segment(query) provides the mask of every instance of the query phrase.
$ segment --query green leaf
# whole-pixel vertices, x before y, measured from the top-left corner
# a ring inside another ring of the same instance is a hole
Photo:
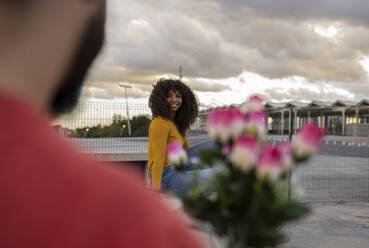
[[[200,159],[202,163],[206,165],[210,165],[210,166],[214,164],[216,160],[221,161],[227,161],[227,160],[224,154],[219,150],[204,150],[200,152]]]

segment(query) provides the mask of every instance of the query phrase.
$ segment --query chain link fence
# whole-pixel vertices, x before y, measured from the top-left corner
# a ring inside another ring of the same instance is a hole
[[[59,135],[66,138],[79,152],[90,154],[99,160],[108,161],[140,161],[147,160],[148,136],[148,132],[151,121],[151,111],[147,104],[141,104],[127,105],[119,103],[93,102],[82,102],[77,107],[74,112],[60,117],[52,123],[52,126]],[[207,134],[196,125],[188,132],[187,137],[191,145],[197,144],[203,141],[207,138]]]
[[[118,103],[92,102],[81,103],[72,114],[62,116],[52,123],[54,130],[69,141],[79,152],[89,154],[102,161],[147,161],[148,131],[151,120],[151,113],[149,107],[145,104],[126,105]],[[331,135],[326,136],[317,154],[310,160],[296,169],[292,175],[293,191],[304,202],[329,201],[369,201],[369,137],[347,136],[339,136]],[[188,133],[187,137],[191,145],[197,144],[207,139],[206,124],[203,117],[199,120]],[[268,135],[267,142],[273,144],[278,144],[289,140],[288,135]]]
[[[369,137],[333,136],[326,136],[321,145],[318,152],[313,158],[306,162],[299,165],[292,175],[292,182],[295,195],[303,201],[308,202],[335,201],[369,201]],[[271,144],[278,144],[289,140],[289,136],[285,135],[268,135],[267,142]]]

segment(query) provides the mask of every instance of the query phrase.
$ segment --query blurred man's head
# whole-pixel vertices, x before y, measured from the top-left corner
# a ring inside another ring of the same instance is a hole
[[[105,13],[105,5],[89,22],[87,26],[75,55],[59,85],[60,86],[51,102],[52,111],[56,114],[64,113],[69,111],[74,107],[78,100],[84,79],[91,64],[102,47],[104,39]]]
[[[72,109],[78,100],[84,79],[91,64],[103,45],[105,20],[105,0],[0,0],[0,67],[0,87],[17,92],[25,95],[29,95],[36,100],[38,91],[40,96],[48,96],[43,105],[55,114],[63,113]],[[1,60],[3,54],[3,62]]]

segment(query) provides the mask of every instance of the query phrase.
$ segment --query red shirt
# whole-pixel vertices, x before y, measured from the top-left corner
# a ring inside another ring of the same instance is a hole
[[[62,248],[71,247],[85,248],[104,247],[158,247],[162,248],[183,247],[196,248],[201,246],[178,219],[162,204],[157,196],[146,190],[136,177],[131,172],[119,170],[93,162],[78,154],[53,132],[45,115],[25,103],[8,97],[0,96],[0,248],[21,247],[58,247]]]

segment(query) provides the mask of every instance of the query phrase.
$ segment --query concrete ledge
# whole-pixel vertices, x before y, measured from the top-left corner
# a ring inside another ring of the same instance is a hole
[[[147,161],[148,159],[147,153],[145,152],[135,152],[131,153],[89,153],[90,156],[99,161],[119,162],[124,161],[128,162],[133,161],[131,162],[138,161]]]

